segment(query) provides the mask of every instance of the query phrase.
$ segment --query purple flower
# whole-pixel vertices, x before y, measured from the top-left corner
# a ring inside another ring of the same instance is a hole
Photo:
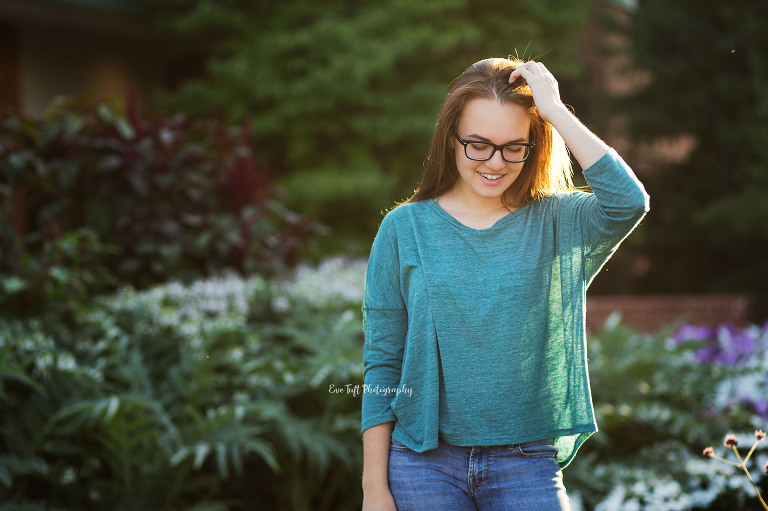
[[[719,358],[720,352],[719,347],[715,346],[710,346],[699,349],[695,354],[694,357],[698,363],[710,363],[717,362]]]
[[[762,418],[768,419],[768,399],[745,398],[745,402],[748,402]]]
[[[703,451],[702,455],[706,457],[710,457],[714,456],[714,451],[713,447],[709,446],[711,447],[706,447]]]
[[[700,363],[709,363],[733,366],[743,366],[749,358],[762,349],[768,342],[768,323],[762,328],[755,326],[740,328],[728,322],[715,328],[705,326],[683,325],[670,337],[678,343],[689,341],[696,343],[700,346],[694,353],[695,359]]]
[[[752,396],[742,396],[727,403],[727,406],[736,406],[741,405],[750,407],[763,419],[768,420],[768,399],[763,399]]]
[[[736,436],[732,434],[727,434],[725,437],[724,441],[724,445],[727,447],[735,447],[738,445],[738,441]]]
[[[713,328],[706,326],[698,326],[685,323],[670,336],[679,343],[687,341],[701,341],[711,339],[715,337],[715,331]],[[768,322],[766,326],[768,329]]]
[[[755,351],[757,342],[753,330],[749,328],[739,329],[729,322],[718,328],[717,339],[720,350],[719,356],[717,362],[728,365],[734,365],[745,360]]]

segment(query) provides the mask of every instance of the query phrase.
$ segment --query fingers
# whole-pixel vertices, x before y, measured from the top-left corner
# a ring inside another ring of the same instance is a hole
[[[545,74],[549,74],[548,70],[544,64],[540,62],[533,62],[532,60],[531,64],[533,64],[538,72],[539,73],[543,75]]]
[[[519,65],[510,75],[509,80],[514,88],[522,86],[522,82],[517,80],[522,79],[528,87],[539,114],[546,121],[551,117],[551,113],[559,109],[562,105],[559,93],[557,81],[543,63],[530,61]]]
[[[528,61],[517,67],[511,74],[509,79],[509,83],[513,83],[517,79],[521,77],[527,80],[531,77],[538,76],[552,75],[542,62]]]

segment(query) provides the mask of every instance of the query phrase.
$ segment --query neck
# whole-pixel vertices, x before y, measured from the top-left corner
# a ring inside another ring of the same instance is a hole
[[[482,197],[470,192],[469,194],[458,185],[442,196],[441,200],[447,198],[457,206],[469,213],[479,216],[488,215],[497,213],[501,210],[508,210],[503,201],[502,196],[496,197]]]

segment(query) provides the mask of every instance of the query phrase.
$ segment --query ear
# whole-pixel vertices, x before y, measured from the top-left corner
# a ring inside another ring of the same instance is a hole
[[[452,128],[448,133],[448,139],[447,144],[449,148],[453,151],[455,151],[456,147],[457,141],[454,135],[456,132],[456,128]]]

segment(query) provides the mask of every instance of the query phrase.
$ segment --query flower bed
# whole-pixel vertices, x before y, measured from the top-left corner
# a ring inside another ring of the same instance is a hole
[[[0,500],[0,509],[211,509],[342,510],[359,508],[361,496],[360,396],[349,390],[362,383],[362,329],[360,312],[366,263],[338,258],[314,267],[303,266],[279,279],[247,278],[226,274],[186,284],[172,282],[142,291],[126,289],[79,313],[71,326],[38,320],[0,321]],[[575,510],[747,510],[760,506],[743,471],[701,456],[703,449],[727,432],[734,432],[742,445],[748,445],[755,429],[766,430],[765,398],[768,394],[768,326],[702,328],[689,325],[647,336],[623,327],[615,317],[589,338],[589,364],[599,430],[563,474]],[[752,453],[752,465],[761,468],[768,460],[764,442]],[[753,469],[755,484],[765,493],[768,477]]]

